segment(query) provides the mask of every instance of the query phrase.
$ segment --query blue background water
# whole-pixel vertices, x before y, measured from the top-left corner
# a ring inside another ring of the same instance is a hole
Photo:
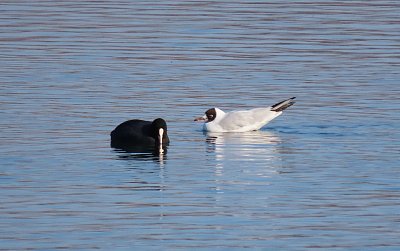
[[[400,129],[400,3],[396,1],[280,1],[273,3],[261,1],[109,1],[51,1],[1,1],[0,7],[0,250],[101,249],[105,250],[160,249],[192,249],[349,250],[400,250],[400,184],[399,179]],[[213,106],[228,110],[268,106],[292,96],[297,96],[297,104],[258,132],[206,135],[192,119]],[[130,154],[109,148],[109,132],[118,124],[133,117],[151,120],[160,116],[167,119],[171,144],[166,155]]]

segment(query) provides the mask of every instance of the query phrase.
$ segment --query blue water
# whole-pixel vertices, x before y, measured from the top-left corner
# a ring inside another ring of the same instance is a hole
[[[151,3],[147,1],[49,1],[1,1],[0,9],[0,250],[134,250],[175,250],[179,249],[228,250],[238,249],[279,250],[400,250],[400,132],[400,19],[398,1],[281,1],[274,3],[262,1],[164,1]],[[297,103],[260,131],[244,133],[207,134],[192,120],[213,106],[226,111],[267,106],[296,95]],[[120,122],[135,118],[151,120],[157,117],[166,118],[171,143],[165,155],[120,152],[109,147],[109,134]]]

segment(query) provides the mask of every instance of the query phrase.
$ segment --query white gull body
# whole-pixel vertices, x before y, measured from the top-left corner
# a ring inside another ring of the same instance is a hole
[[[202,117],[196,118],[195,121],[204,121],[204,130],[210,132],[244,132],[258,130],[275,118],[282,114],[282,111],[295,103],[293,98],[288,99],[269,107],[260,108],[256,108],[248,110],[225,112],[218,108],[212,108],[206,111],[205,115]]]

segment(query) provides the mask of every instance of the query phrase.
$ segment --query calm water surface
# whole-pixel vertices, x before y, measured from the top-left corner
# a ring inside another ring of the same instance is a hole
[[[144,1],[21,1],[0,2],[0,250],[89,250],[93,249],[116,250],[149,249],[155,250],[198,249],[214,250],[251,249],[280,250],[400,250],[400,98],[400,1],[279,1],[275,3],[264,1],[162,1],[155,3]],[[246,133],[206,134],[192,120],[214,105],[224,110],[242,109],[270,105],[292,96],[297,96],[297,104],[260,131]],[[160,116],[168,121],[171,143],[166,154],[160,156],[149,153],[126,153],[109,148],[109,133],[117,124],[132,118],[153,119]]]

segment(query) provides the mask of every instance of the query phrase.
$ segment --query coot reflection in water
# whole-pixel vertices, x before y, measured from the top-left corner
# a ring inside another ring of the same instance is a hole
[[[168,150],[168,146],[164,146],[162,151],[161,151],[157,148],[152,147],[148,146],[131,146],[133,147],[122,148],[124,149],[118,148],[112,148],[113,152],[117,154],[118,159],[127,160],[131,160],[146,161],[150,160],[163,164],[166,159],[166,155]]]

